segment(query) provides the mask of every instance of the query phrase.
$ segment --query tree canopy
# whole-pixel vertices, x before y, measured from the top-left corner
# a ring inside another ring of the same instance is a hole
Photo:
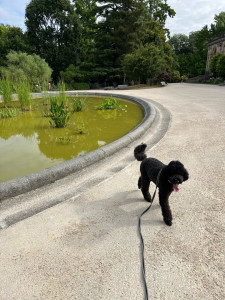
[[[12,50],[17,51],[27,51],[28,49],[25,36],[21,28],[8,25],[6,25],[0,24],[0,66],[6,64],[6,57],[8,53]]]
[[[27,31],[28,41],[33,48],[35,53],[39,54],[44,59],[45,59],[53,70],[53,79],[57,81],[60,71],[65,69],[72,63],[77,64],[79,61],[79,50],[80,32],[77,15],[72,4],[71,4],[70,0],[57,0],[53,1],[49,0],[33,0],[26,6],[25,23],[27,27]]]
[[[37,54],[48,64],[53,71],[52,76],[54,83],[63,77],[68,84],[72,84],[86,82],[90,83],[119,84],[127,80],[131,80],[156,82],[166,74],[169,79],[175,73],[177,79],[179,74],[193,77],[204,73],[205,69],[208,46],[210,39],[221,34],[225,33],[225,11],[215,15],[213,24],[206,25],[201,30],[192,32],[187,36],[179,33],[169,38],[169,29],[165,28],[167,18],[173,18],[176,13],[166,0],[98,0],[54,0],[31,0],[26,8],[25,17],[25,24],[28,30],[23,33],[21,28],[0,24],[0,67],[8,65],[7,56],[12,50],[29,55]]]
[[[15,83],[18,81],[25,81],[29,83],[33,87],[36,85],[41,85],[44,83],[49,81],[51,77],[52,71],[48,64],[36,54],[29,55],[23,52],[19,52],[11,51],[7,56],[7,62],[6,67],[1,68],[1,72],[3,76],[11,80]]]

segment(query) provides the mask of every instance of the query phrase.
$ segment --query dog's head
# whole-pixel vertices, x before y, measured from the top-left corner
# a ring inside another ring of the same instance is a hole
[[[182,182],[188,180],[189,176],[188,172],[187,171],[182,163],[178,161],[171,161],[166,167],[166,172],[167,180],[172,186],[173,191],[177,192],[178,190],[179,192],[179,184],[182,184]]]

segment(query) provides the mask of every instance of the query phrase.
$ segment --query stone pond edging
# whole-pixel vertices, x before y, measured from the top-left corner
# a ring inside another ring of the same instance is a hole
[[[70,174],[80,170],[93,164],[117,152],[128,145],[136,139],[143,135],[150,127],[155,119],[156,113],[155,108],[149,103],[140,98],[125,95],[115,94],[111,95],[108,93],[82,92],[72,91],[74,92],[65,92],[69,95],[104,96],[125,99],[137,104],[144,110],[144,117],[141,123],[127,134],[115,141],[83,155],[58,164],[34,173],[25,176],[0,183],[0,201],[7,198],[13,197],[17,195],[22,194],[45,185],[49,184]],[[38,98],[42,97],[42,94],[35,93],[31,95],[34,98]]]

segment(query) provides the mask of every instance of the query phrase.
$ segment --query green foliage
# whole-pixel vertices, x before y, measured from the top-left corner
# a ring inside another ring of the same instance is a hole
[[[75,90],[89,90],[90,89],[90,85],[89,84],[84,82],[85,83],[80,82],[82,83],[74,83],[73,86]]]
[[[219,76],[225,78],[225,55],[221,55],[217,62],[216,67],[216,72],[218,75]]]
[[[178,70],[181,74],[185,74],[189,77],[194,77],[198,75],[201,75],[205,73],[205,68],[207,56],[208,47],[208,43],[210,39],[211,34],[206,25],[200,31],[192,32],[188,37],[182,34],[178,34],[173,36],[168,42],[172,47],[173,49],[174,60],[174,64],[173,69]]]
[[[50,80],[52,71],[48,64],[36,54],[29,55],[26,53],[11,51],[7,56],[7,66],[1,69],[2,75],[8,78],[15,83],[19,81],[28,81],[31,87],[34,88],[36,84],[41,85]]]
[[[17,82],[16,88],[16,92],[18,95],[18,97],[21,107],[22,110],[31,110],[31,102],[30,87],[29,83],[26,81],[20,81],[22,82]]]
[[[172,75],[171,73],[172,77],[172,82],[180,82],[181,78],[180,76],[180,72],[178,71],[172,71]]]
[[[224,82],[224,79],[222,78],[215,78],[213,77],[207,80],[202,81],[201,83],[206,84],[218,85],[219,84]]]
[[[16,51],[20,51],[25,52],[29,50],[26,41],[26,37],[21,28],[8,25],[6,25],[0,24],[0,50],[1,48],[0,55],[0,66],[5,66],[6,64],[6,57],[9,52],[13,50]]]
[[[189,39],[189,37],[183,34],[176,34],[172,36],[168,42],[171,46],[175,55],[184,54],[188,54],[186,53],[192,52],[193,48]]]
[[[167,4],[167,0],[147,0],[145,1],[144,1],[147,8],[147,17],[148,19],[152,19],[156,21],[162,25],[164,27],[168,16],[172,18],[175,16],[176,12]],[[169,37],[169,30],[167,29],[165,29],[165,31],[168,35]]]
[[[214,75],[217,75],[217,72],[219,70],[219,63],[220,59],[223,55],[218,53],[216,54],[211,58],[210,63],[210,67],[209,65],[210,71],[214,73]],[[218,66],[218,70],[217,69],[217,64]]]
[[[169,68],[169,66],[167,63],[165,53],[161,49],[156,46],[152,44],[148,44],[144,47],[142,46],[135,51],[131,54],[126,55],[124,59],[124,70],[128,79],[141,82],[146,80],[148,78],[152,83],[156,82],[159,75],[165,70]]]
[[[219,13],[220,14],[214,16],[214,22],[216,23],[212,24],[211,23],[211,28],[212,36],[215,37],[225,33],[225,12],[223,12]]]
[[[84,90],[86,90],[90,88],[89,84],[86,82],[84,81],[88,81],[88,79],[90,71],[89,72],[81,71],[79,67],[72,64],[64,71],[61,71],[60,74],[61,78],[65,81],[67,89]]]
[[[99,110],[126,110],[121,106],[123,105],[119,105],[116,99],[113,99],[107,98],[103,100],[102,104],[98,105],[97,108]]]
[[[46,92],[44,92],[42,99],[43,106],[42,115],[44,117],[49,117],[50,115],[50,107],[51,101],[54,97],[54,96]]]
[[[12,95],[13,91],[12,86],[12,82],[10,80],[6,79],[2,79],[1,81],[0,79],[0,95],[1,93],[3,97],[3,101],[5,105],[6,105],[12,101]]]
[[[74,7],[69,0],[33,0],[26,6],[25,23],[27,27],[27,35],[29,43],[42,58],[44,58],[53,70],[53,80],[57,82],[61,70],[65,70],[72,62],[77,63],[79,58],[79,53],[80,31],[78,18],[75,12]]]
[[[99,64],[95,67],[102,70],[102,76],[105,72],[107,74],[103,80],[109,81],[111,84],[115,81],[120,83],[123,79],[123,73],[122,66],[123,56],[128,53],[131,52],[139,40],[138,36],[140,27],[138,23],[140,17],[143,10],[143,5],[138,1],[128,0],[118,1],[119,2],[111,1],[98,1],[99,4],[98,9],[98,13],[101,18],[97,25],[96,38],[96,52],[95,61]]]
[[[73,98],[72,101],[72,108],[73,112],[78,112],[82,111],[83,105],[83,99],[79,98]]]
[[[18,108],[12,108],[4,107],[6,108],[1,108],[0,111],[0,117],[3,118],[10,118],[18,116],[21,112]]]
[[[79,67],[72,64],[71,63],[65,71],[61,71],[60,74],[61,78],[67,83],[74,84],[76,82],[84,81],[86,76],[85,75],[83,72],[81,72]]]
[[[68,144],[71,140],[71,138],[69,137],[59,137],[60,142],[65,145],[66,144]]]
[[[80,60],[83,62],[87,63],[93,61],[95,52],[95,43],[93,37],[96,33],[96,25],[97,15],[96,13],[97,9],[97,5],[95,0],[73,0],[74,4],[75,4],[76,12],[79,18],[79,24],[81,33],[80,38]],[[80,80],[83,81],[85,80]]]
[[[51,99],[50,116],[50,117],[54,123],[57,128],[61,128],[66,127],[70,117],[69,116],[69,112],[65,105],[63,101],[59,104],[58,101],[57,97],[56,99]],[[51,120],[50,123],[52,126]]]

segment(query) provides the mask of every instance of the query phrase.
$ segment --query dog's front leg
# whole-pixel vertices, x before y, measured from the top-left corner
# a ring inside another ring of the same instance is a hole
[[[150,183],[149,179],[145,178],[146,177],[141,176],[141,182],[139,178],[139,185],[141,188],[142,193],[145,200],[149,202],[153,201],[151,200],[151,196],[149,192],[149,189]]]
[[[164,221],[167,224],[165,225],[171,226],[172,224],[172,213],[170,209],[169,202],[169,197],[170,193],[168,194],[162,193],[161,194],[159,190],[159,200],[161,207],[163,217]]]

